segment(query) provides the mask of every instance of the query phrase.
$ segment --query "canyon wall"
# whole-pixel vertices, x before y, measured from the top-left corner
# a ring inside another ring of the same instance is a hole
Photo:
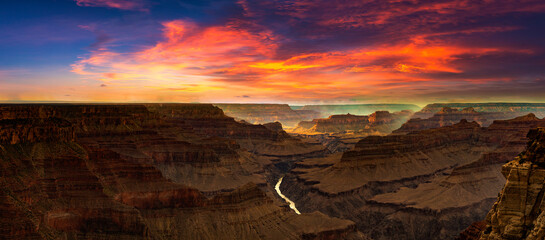
[[[299,123],[297,128],[294,129],[290,132],[301,133],[331,133],[351,131],[356,132],[360,131],[369,133],[370,134],[387,134],[396,129],[403,123],[409,119],[413,112],[408,111],[403,111],[392,113],[385,111],[378,111],[366,116],[362,116],[349,114],[343,115],[334,115],[321,119],[315,119],[311,121],[304,121]]]
[[[425,119],[431,117],[436,113],[440,111],[442,108],[447,107],[455,109],[460,110],[471,107],[478,112],[491,112],[516,113],[517,116],[520,116],[532,113],[541,118],[545,117],[545,103],[435,103],[433,104],[429,104],[414,114],[413,118],[418,118]]]
[[[545,190],[545,149],[544,145],[545,141],[545,128],[531,130],[528,134],[530,140],[527,145],[526,150],[523,152],[512,161],[504,165],[501,172],[507,180],[495,203],[486,218],[486,226],[481,234],[480,239],[532,239],[536,240],[545,238],[545,222],[544,203],[543,198]]]
[[[410,118],[413,112],[406,110],[398,112],[392,113],[386,111],[378,111],[366,116],[362,116],[349,114],[343,115],[333,115],[326,118],[300,122],[297,127],[293,129],[289,129],[289,134],[295,134],[302,138],[315,140],[323,144],[332,152],[342,152],[350,149],[360,140],[365,137],[372,135],[385,135],[390,133],[394,130],[398,128]]]
[[[255,124],[273,122],[277,121],[288,127],[294,127],[298,122],[317,118],[321,115],[317,112],[312,110],[294,110],[286,104],[213,104],[222,109],[226,115],[236,118],[238,120],[243,120]]]
[[[494,121],[489,127],[483,128],[477,123],[463,120],[451,126],[413,132],[404,135],[370,136],[358,142],[352,150],[325,158],[306,159],[299,163],[283,179],[287,184],[281,186],[282,192],[296,203],[298,209],[302,212],[319,210],[331,216],[346,218],[356,222],[358,229],[366,235],[374,239],[452,239],[474,222],[482,220],[505,182],[500,170],[502,165],[514,157],[523,150],[527,140],[526,134],[530,129],[545,125],[545,121],[531,114],[514,119]]]
[[[220,109],[207,104],[156,104],[134,105],[130,104],[80,105],[75,104],[29,105],[7,105],[0,105],[0,208],[4,214],[0,215],[0,238],[5,239],[268,239],[365,239],[352,221],[329,217],[320,213],[306,213],[298,216],[269,191],[267,178],[276,161],[280,163],[320,152],[324,149],[298,141],[278,129],[272,130],[264,126],[240,123],[224,115]],[[257,149],[260,144],[275,146],[277,151],[269,149],[261,150]]]
[[[321,118],[325,118],[332,115],[352,114],[355,115],[368,115],[378,111],[383,111],[396,112],[406,110],[414,111],[418,111],[422,108],[412,104],[346,104],[344,105],[305,105],[296,109],[303,110],[309,110],[319,112]]]
[[[474,108],[470,107],[459,110],[448,107],[444,107],[430,117],[423,119],[414,117],[405,123],[398,129],[392,132],[396,134],[405,134],[412,131],[416,131],[452,125],[463,119],[476,122],[482,126],[487,127],[495,120],[501,120],[510,119],[528,114],[529,113],[513,112],[477,112]]]

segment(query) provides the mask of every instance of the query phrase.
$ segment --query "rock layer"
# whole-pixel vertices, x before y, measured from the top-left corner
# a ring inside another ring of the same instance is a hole
[[[0,105],[0,131],[2,138],[0,145],[0,210],[4,213],[0,217],[0,238],[5,239],[262,239],[327,239],[334,238],[363,239],[352,221],[329,217],[318,213],[297,215],[267,194],[266,168],[276,156],[296,157],[279,153],[267,156],[262,152],[255,154],[240,147],[267,144],[293,149],[300,155],[322,151],[297,141],[281,131],[273,131],[264,126],[240,123],[224,115],[221,110],[210,105],[168,104],[124,105]],[[209,186],[203,193],[194,186]],[[287,159],[278,157],[277,162]]]
[[[511,119],[515,117],[523,115],[517,112],[478,112],[473,109],[475,108],[470,107],[459,110],[448,107],[443,107],[440,111],[436,112],[432,117],[424,119],[418,118],[413,118],[405,123],[398,129],[392,132],[396,134],[405,134],[412,131],[416,131],[452,125],[459,122],[460,120],[465,119],[469,121],[474,121],[482,126],[487,127],[495,120],[500,120]]]
[[[303,121],[299,123],[297,128],[287,130],[292,134],[296,134],[301,137],[308,139],[312,139],[321,143],[327,147],[332,152],[339,152],[348,150],[353,148],[356,142],[367,136],[374,135],[385,135],[390,133],[396,129],[412,115],[412,111],[403,111],[392,113],[385,111],[378,111],[366,116],[361,116],[349,114],[343,115],[333,115],[323,119],[315,119],[311,121]]]
[[[358,142],[353,150],[348,151],[337,157],[305,160],[297,165],[283,180],[290,184],[283,185],[282,192],[293,201],[301,212],[319,210],[331,216],[343,217],[354,221],[361,232],[374,239],[452,239],[473,222],[481,220],[493,202],[504,182],[499,170],[504,163],[518,154],[524,147],[527,133],[529,129],[545,125],[545,121],[531,114],[510,120],[498,120],[485,129],[475,122],[462,121],[451,126],[413,132],[406,135],[370,136]]]
[[[387,111],[378,111],[366,116],[361,116],[349,114],[343,115],[333,115],[323,119],[315,119],[311,121],[304,121],[299,123],[297,128],[294,129],[290,132],[301,133],[306,133],[310,134],[317,133],[334,133],[350,131],[357,132],[366,132],[370,134],[374,133],[377,134],[387,134],[396,129],[412,115],[412,112],[408,111],[403,111],[394,113],[390,113]]]
[[[486,221],[487,226],[481,235],[481,239],[545,239],[545,217],[543,197],[545,190],[544,181],[545,183],[545,128],[531,130],[528,135],[531,140],[528,142],[526,150],[512,161],[504,165],[502,169],[502,174],[506,177],[507,181],[496,202],[487,216]]]
[[[545,104],[541,103],[435,103],[426,105],[423,109],[415,113],[414,118],[418,118],[425,119],[431,117],[436,113],[440,111],[442,108],[447,107],[455,109],[460,110],[471,107],[478,112],[485,112],[508,113],[514,113],[519,116],[525,115],[530,113],[534,113],[537,116],[541,118],[545,117]]]
[[[319,117],[319,113],[312,110],[294,110],[286,104],[213,104],[222,109],[226,115],[233,117],[239,120],[244,120],[248,122],[256,124],[280,121],[284,125],[291,127],[295,126],[298,122],[313,119]]]
[[[325,118],[332,115],[352,114],[355,115],[368,115],[378,111],[383,111],[396,112],[406,110],[413,111],[417,111],[421,109],[421,108],[415,105],[409,104],[348,104],[344,105],[306,105],[297,109],[302,110],[307,110],[319,112],[321,118]]]

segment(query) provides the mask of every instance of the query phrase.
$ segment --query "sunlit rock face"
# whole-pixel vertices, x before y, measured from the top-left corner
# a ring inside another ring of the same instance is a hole
[[[348,114],[344,115],[332,115],[327,118],[323,119],[315,119],[311,121],[303,121],[299,123],[297,128],[292,131],[297,132],[306,132],[310,133],[317,132],[317,133],[324,132],[341,132],[349,130],[354,131],[363,131],[369,124],[369,116],[363,116]]]
[[[445,107],[458,110],[462,110],[466,108],[473,108],[474,111],[481,112],[508,113],[513,113],[516,115],[511,117],[521,116],[532,113],[541,118],[545,117],[545,104],[541,103],[436,103],[432,104],[429,104],[414,114],[413,118],[417,118],[426,119],[432,117],[434,114],[439,112]]]
[[[319,210],[331,216],[340,216],[355,221],[359,230],[373,239],[452,239],[473,223],[483,220],[506,180],[501,174],[501,166],[521,152],[527,141],[526,134],[530,129],[545,125],[545,121],[530,114],[518,118],[494,121],[489,127],[483,128],[477,122],[461,121],[451,126],[412,132],[405,135],[371,136],[359,141],[352,150],[324,158],[307,159],[297,164],[291,172],[284,177],[281,190],[290,199],[296,203],[298,209],[303,212]]]
[[[486,227],[482,233],[480,239],[545,239],[545,218],[543,197],[545,190],[544,186],[545,178],[545,128],[531,130],[528,135],[530,139],[524,152],[523,152],[512,161],[504,165],[502,169],[502,173],[507,180],[494,205],[486,218]]]
[[[414,111],[418,111],[422,108],[412,104],[347,104],[345,105],[306,105],[297,109],[300,110],[307,110],[319,112],[321,118],[326,118],[332,115],[343,115],[347,114],[358,115],[369,115],[373,113],[378,111],[382,111],[397,112],[405,110]]]
[[[363,235],[357,231],[354,222],[330,217],[317,213],[297,215],[273,198],[267,187],[266,177],[268,166],[285,158],[264,155],[267,151],[253,153],[242,147],[269,144],[303,155],[321,150],[293,139],[281,131],[273,131],[263,126],[239,123],[211,105],[172,104],[168,105],[64,105],[0,105],[0,162],[1,176],[0,209],[4,214],[0,214],[0,238],[5,239],[328,239],[342,238],[351,239],[363,239]],[[277,155],[284,156],[281,150]]]
[[[247,122],[256,124],[272,122],[279,122],[288,127],[293,127],[301,121],[314,119],[320,116],[319,112],[308,110],[295,110],[286,104],[213,104],[222,109],[226,115],[233,117],[238,120],[243,120]]]
[[[470,121],[474,121],[478,123],[482,126],[486,127],[493,123],[494,120],[498,120],[511,119],[523,115],[519,112],[477,112],[474,108],[470,107],[459,110],[448,107],[444,107],[429,118],[424,119],[418,118],[413,118],[406,122],[398,129],[392,132],[396,134],[405,134],[413,131],[417,131],[421,130],[453,125],[463,119]]]
[[[292,134],[296,134],[301,137],[314,140],[320,142],[324,145],[332,152],[341,152],[353,148],[356,142],[367,136],[374,135],[385,135],[390,133],[396,129],[409,119],[412,114],[408,109],[403,111],[391,113],[387,111],[378,111],[366,116],[348,114],[344,115],[332,115],[327,118],[315,119],[311,121],[301,121],[296,128],[286,130]]]

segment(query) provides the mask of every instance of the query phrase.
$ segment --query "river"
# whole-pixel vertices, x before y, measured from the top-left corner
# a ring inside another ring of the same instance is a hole
[[[294,210],[297,214],[300,214],[299,210],[296,208],[295,203],[288,198],[284,195],[281,193],[280,186],[282,182],[283,178],[284,177],[281,177],[275,186],[275,189],[278,195],[284,199],[288,204],[289,202],[289,207]]]

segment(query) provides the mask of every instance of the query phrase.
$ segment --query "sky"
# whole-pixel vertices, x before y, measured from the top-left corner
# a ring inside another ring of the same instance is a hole
[[[0,101],[169,102],[236,102],[314,104],[376,103],[412,103],[421,105],[433,102],[545,102],[545,0],[500,1],[488,0],[474,1],[362,0],[92,0],[18,0],[0,2]]]

